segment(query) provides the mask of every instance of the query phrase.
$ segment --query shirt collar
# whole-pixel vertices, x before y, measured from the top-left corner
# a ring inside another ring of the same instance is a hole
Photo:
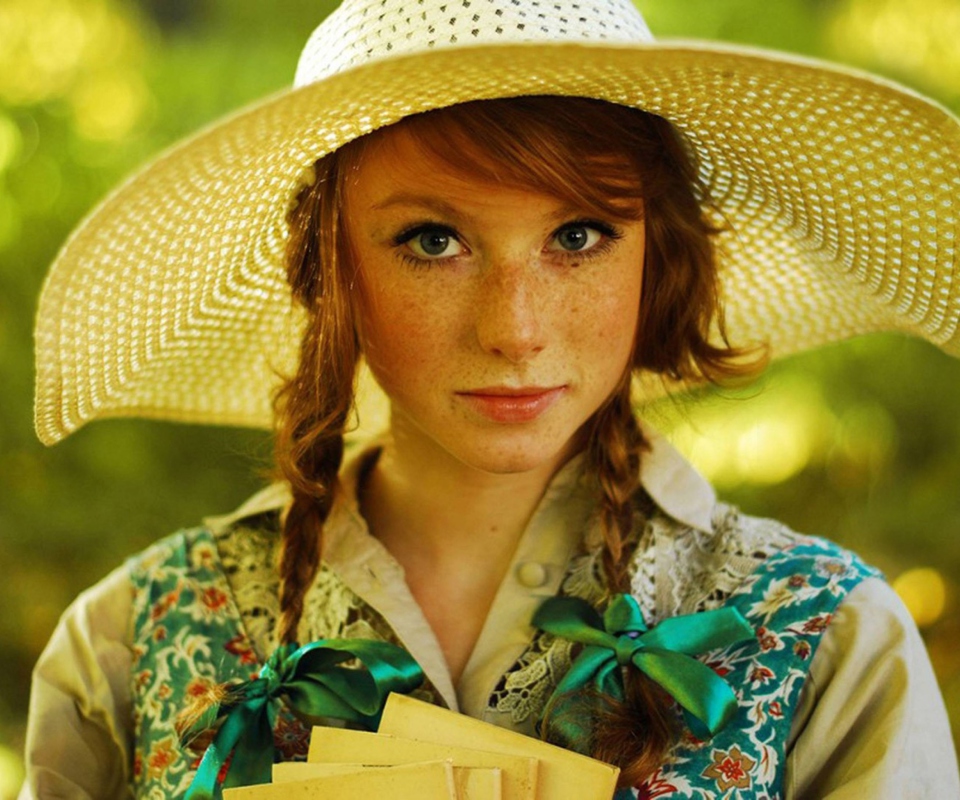
[[[641,422],[641,428],[650,448],[641,458],[640,479],[641,485],[656,505],[669,516],[686,526],[708,532],[713,530],[713,511],[716,504],[716,496],[712,486],[680,452],[660,433],[646,423]]]
[[[640,483],[652,500],[664,513],[686,526],[706,532],[712,532],[712,516],[716,498],[713,488],[708,482],[665,437],[646,423],[640,423],[649,447],[641,459]],[[223,528],[246,518],[283,509],[290,501],[290,491],[287,483],[279,482],[266,487],[251,497],[235,511],[227,515],[205,519],[205,524],[212,528]],[[356,488],[363,466],[372,453],[379,447],[380,439],[374,438],[348,446],[341,472],[341,487],[344,499],[351,511],[356,511]],[[582,458],[578,456],[562,468],[553,479],[548,489],[550,495],[562,498],[566,489],[579,475]]]

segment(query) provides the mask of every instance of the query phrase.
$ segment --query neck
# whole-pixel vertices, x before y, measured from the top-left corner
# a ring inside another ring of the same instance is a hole
[[[372,534],[378,538],[403,568],[408,587],[435,634],[456,686],[468,661],[520,539],[538,505],[551,478],[566,459],[566,452],[525,471],[506,474],[487,472],[460,461],[426,436],[405,436],[405,429],[394,420],[392,434],[362,484],[359,495],[360,507]]]
[[[406,568],[414,561],[438,566],[458,561],[472,562],[474,570],[478,565],[476,558],[495,568],[500,562],[505,567],[552,477],[566,459],[564,454],[531,470],[518,473],[494,474],[465,464],[444,451],[428,456],[408,447],[398,447],[392,436],[386,441],[380,456],[364,483],[360,497],[361,509],[372,532]]]

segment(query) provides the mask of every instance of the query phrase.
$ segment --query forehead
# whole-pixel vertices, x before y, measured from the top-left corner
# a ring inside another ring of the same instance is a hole
[[[446,211],[513,206],[522,208],[525,203],[537,203],[546,216],[545,204],[551,206],[550,216],[573,212],[614,218],[625,222],[643,218],[642,186],[634,170],[623,163],[622,156],[586,156],[559,145],[558,141],[525,141],[519,145],[501,131],[473,130],[462,114],[449,119],[438,117],[409,120],[377,131],[347,147],[343,163],[343,203],[353,213],[412,204],[429,196]]]
[[[386,212],[418,206],[429,206],[434,210],[455,216],[465,209],[510,204],[519,204],[537,197],[557,204],[564,203],[561,197],[547,194],[515,180],[495,181],[485,170],[471,170],[469,159],[458,165],[424,144],[408,130],[401,126],[380,130],[369,139],[353,158],[344,186],[346,202],[352,211]]]
[[[461,164],[453,164],[449,157],[426,145],[405,126],[391,126],[371,134],[351,156],[345,186],[348,196],[380,197],[400,191],[419,192],[441,191],[452,196],[469,197],[492,190],[499,186],[480,170],[471,170],[467,159]]]

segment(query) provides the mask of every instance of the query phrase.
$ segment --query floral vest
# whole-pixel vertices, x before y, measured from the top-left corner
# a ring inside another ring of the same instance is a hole
[[[879,572],[863,564],[854,554],[822,539],[805,539],[803,543],[768,557],[724,605],[738,608],[757,633],[755,641],[706,656],[706,663],[727,680],[738,695],[739,712],[730,723],[709,741],[701,742],[688,735],[675,746],[670,761],[643,785],[619,794],[617,800],[633,796],[641,800],[656,798],[697,798],[701,800],[769,799],[784,797],[785,745],[811,660],[839,602],[865,577],[879,577]]]
[[[732,722],[710,741],[700,742],[687,735],[675,747],[670,761],[642,786],[617,793],[620,798],[698,798],[702,800],[783,797],[785,742],[812,657],[837,605],[859,581],[877,574],[849,552],[823,540],[804,538],[797,545],[769,556],[724,603],[738,608],[758,633],[755,641],[705,655],[705,662],[725,678],[738,694],[739,712]],[[199,527],[167,538],[129,562],[134,589],[132,690],[135,746],[131,788],[135,798],[172,798],[184,795],[200,758],[179,748],[173,720],[190,696],[202,692],[212,684],[255,677],[261,666],[244,627],[209,531]],[[293,717],[283,711],[274,732],[277,749],[285,760],[304,759],[310,732]]]

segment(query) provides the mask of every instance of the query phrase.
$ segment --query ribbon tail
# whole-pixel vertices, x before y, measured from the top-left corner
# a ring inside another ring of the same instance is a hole
[[[566,674],[555,689],[554,696],[581,691],[585,687],[597,681],[598,676],[602,673],[605,666],[616,663],[614,656],[607,648],[587,646],[575,660]]]
[[[736,695],[727,683],[711,669],[695,659],[679,653],[663,650],[642,650],[633,655],[632,662],[643,672],[665,689],[680,705],[687,712],[702,723],[709,735],[701,736],[703,728],[692,731],[700,738],[708,738],[718,732],[735,714],[738,707]]]
[[[262,708],[263,697],[253,701],[247,701],[236,707],[229,713],[212,741],[205,751],[193,780],[184,796],[184,800],[220,800],[222,796],[222,785],[227,772],[234,768],[234,757],[238,744],[246,734],[251,722],[256,723],[252,716],[257,715]],[[267,781],[271,777],[268,768]]]
[[[251,711],[247,719],[245,735],[241,737],[233,751],[229,767],[223,782],[224,788],[270,783],[272,776],[272,766],[275,761],[275,750],[273,734],[274,713],[270,713],[270,700],[265,700],[259,711]]]
[[[566,748],[585,753],[584,747],[589,743],[592,732],[589,727],[593,715],[589,712],[591,700],[581,695],[584,689],[594,686],[615,696],[623,697],[623,690],[620,670],[612,653],[606,648],[588,646],[581,652],[567,673],[557,686],[547,703],[542,715],[542,723],[550,735],[550,740],[559,742]]]
[[[645,648],[669,650],[688,655],[697,655],[711,650],[723,648],[755,637],[754,631],[738,609],[730,607],[665,619],[641,637]]]

